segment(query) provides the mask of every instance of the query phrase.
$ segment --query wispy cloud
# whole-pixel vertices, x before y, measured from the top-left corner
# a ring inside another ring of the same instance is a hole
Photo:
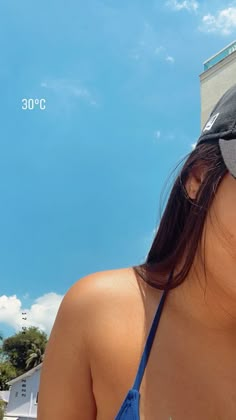
[[[199,7],[199,3],[195,0],[187,0],[181,1],[173,0],[169,0],[166,2],[166,6],[175,11],[188,10],[186,11],[192,12],[192,11],[196,12]]]
[[[161,53],[165,54],[163,55],[162,56],[165,61],[171,62],[169,63],[174,63],[175,61],[174,57],[171,56],[167,54],[166,49],[166,48],[162,46],[155,48],[155,55],[157,55],[161,56]]]
[[[160,130],[156,130],[155,132],[154,130],[154,137],[153,135],[154,139],[153,137],[153,143],[157,144],[158,143],[161,136],[161,134]]]
[[[159,37],[157,33],[151,24],[147,22],[144,22],[144,26],[138,42],[135,48],[131,52],[130,57],[136,61],[141,60],[146,60],[144,61],[150,60],[157,59],[169,62],[171,64],[175,62],[174,57],[168,54],[165,47],[159,44]]]
[[[87,103],[92,106],[98,105],[97,104],[97,103],[88,89],[84,86],[82,84],[79,80],[61,79],[52,79],[50,80],[42,81],[41,83],[41,87],[48,89],[58,94],[68,98],[70,97],[79,98]]]
[[[202,26],[198,27],[200,28],[198,29],[204,32],[213,32],[218,33],[222,35],[228,35],[232,33],[236,28],[236,7],[229,7],[219,11],[218,13],[214,15],[210,14],[203,16],[202,21]]]
[[[161,142],[159,141],[164,141],[165,143],[170,142],[171,142],[175,139],[176,135],[175,137],[174,133],[170,132],[169,133],[167,132],[163,134],[162,132],[162,135],[160,130],[155,130],[152,137],[153,141],[154,144],[158,144]]]
[[[171,62],[169,63],[174,63],[175,61],[175,59],[171,56],[167,55],[166,60],[167,61]]]

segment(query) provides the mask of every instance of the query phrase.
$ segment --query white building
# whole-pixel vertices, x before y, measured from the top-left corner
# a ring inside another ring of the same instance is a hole
[[[38,365],[25,373],[7,382],[8,385],[10,385],[9,394],[9,399],[3,420],[26,420],[37,419],[37,415],[38,393],[42,363]]]
[[[236,41],[233,41],[228,45],[213,56],[204,62],[204,72],[200,74],[201,103],[201,129],[205,125],[212,110],[222,95],[231,87],[236,83]]]
[[[10,391],[8,390],[4,390],[6,391],[0,391],[0,399],[4,401],[6,403],[8,403],[9,399],[9,397]]]

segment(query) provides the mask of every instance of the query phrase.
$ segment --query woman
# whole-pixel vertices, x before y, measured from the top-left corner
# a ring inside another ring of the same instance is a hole
[[[116,419],[151,420],[236,420],[236,203],[236,84],[223,95],[214,108],[194,150],[190,154],[174,184],[157,233],[145,263],[138,266],[93,273],[77,281],[65,295],[58,311],[46,349],[40,380],[38,407],[38,420],[108,420]]]

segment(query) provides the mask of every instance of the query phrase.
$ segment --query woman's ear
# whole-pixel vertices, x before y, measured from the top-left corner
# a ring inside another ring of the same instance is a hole
[[[207,170],[207,168],[203,165],[198,163],[198,164],[194,166],[191,170],[188,178],[185,184],[185,188],[189,196],[192,200],[195,200],[199,189],[205,177]]]

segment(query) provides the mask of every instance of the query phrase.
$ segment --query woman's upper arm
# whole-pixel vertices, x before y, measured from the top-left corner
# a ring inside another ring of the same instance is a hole
[[[89,315],[91,312],[91,308],[89,304],[89,292],[91,285],[90,275],[85,277],[77,282],[68,290],[61,303],[47,344],[41,372],[39,389],[37,419],[42,420],[96,420],[96,405],[92,389],[92,380],[90,368],[90,360],[86,338],[86,329],[89,324]]]

